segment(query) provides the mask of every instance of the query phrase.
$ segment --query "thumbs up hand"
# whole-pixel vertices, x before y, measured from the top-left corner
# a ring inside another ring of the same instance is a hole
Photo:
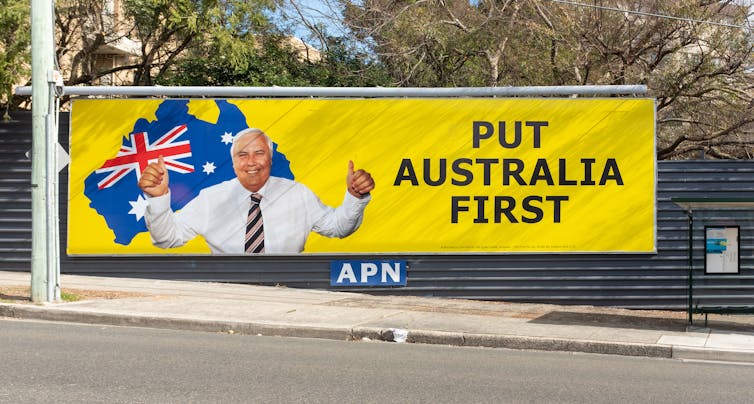
[[[163,157],[159,156],[158,161],[150,163],[141,174],[138,184],[139,188],[148,195],[154,197],[167,194],[169,189],[168,186],[169,181],[168,172]]]
[[[348,192],[358,198],[362,198],[374,189],[375,183],[370,173],[362,169],[354,170],[354,163],[349,160],[348,167],[347,180],[346,178]]]

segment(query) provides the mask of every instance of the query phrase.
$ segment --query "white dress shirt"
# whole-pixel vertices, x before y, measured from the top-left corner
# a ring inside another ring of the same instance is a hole
[[[179,247],[198,235],[203,236],[213,253],[244,254],[244,240],[251,193],[235,178],[201,190],[198,196],[189,202],[179,212],[173,212],[170,207],[170,193],[157,197],[148,197],[149,204],[146,210],[145,219],[154,245],[163,248]],[[345,237],[357,230],[361,223],[364,210],[371,197],[357,198],[347,192],[341,205],[336,209],[322,203],[310,189],[301,183],[277,177],[270,177],[258,193],[262,195],[260,206],[264,223],[265,253],[297,253],[303,251],[308,235],[313,231],[327,237]]]

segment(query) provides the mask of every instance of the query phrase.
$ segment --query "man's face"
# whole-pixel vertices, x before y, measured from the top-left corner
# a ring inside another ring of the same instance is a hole
[[[265,138],[257,133],[251,133],[240,138],[237,143],[233,155],[233,167],[236,175],[242,185],[247,189],[253,192],[257,192],[266,182],[270,175],[272,155]]]

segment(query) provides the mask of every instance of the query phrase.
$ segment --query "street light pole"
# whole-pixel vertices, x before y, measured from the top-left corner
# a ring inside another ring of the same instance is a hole
[[[32,208],[31,299],[35,302],[51,302],[59,298],[59,264],[58,255],[59,247],[57,229],[57,169],[56,165],[57,123],[56,105],[54,93],[56,80],[58,75],[54,68],[54,0],[31,0],[32,112],[32,176],[31,180]]]

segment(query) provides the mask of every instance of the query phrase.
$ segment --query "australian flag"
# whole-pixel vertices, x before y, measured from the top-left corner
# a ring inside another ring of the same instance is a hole
[[[135,121],[132,132],[123,137],[123,142],[115,157],[107,160],[85,179],[85,196],[91,201],[90,206],[103,216],[108,226],[114,232],[116,244],[128,245],[138,233],[148,231],[143,217],[148,202],[137,184],[141,173],[148,164],[157,161],[161,154],[170,173],[169,185],[171,193],[171,206],[174,211],[181,209],[185,204],[197,196],[200,190],[235,177],[230,154],[233,136],[239,131],[248,127],[246,118],[239,108],[225,100],[214,100],[220,111],[217,124],[199,120],[188,112],[188,100],[164,100],[156,111],[156,120],[151,122],[142,118]],[[277,143],[274,146],[271,175],[290,179],[294,178],[289,162],[284,155],[277,151]]]

